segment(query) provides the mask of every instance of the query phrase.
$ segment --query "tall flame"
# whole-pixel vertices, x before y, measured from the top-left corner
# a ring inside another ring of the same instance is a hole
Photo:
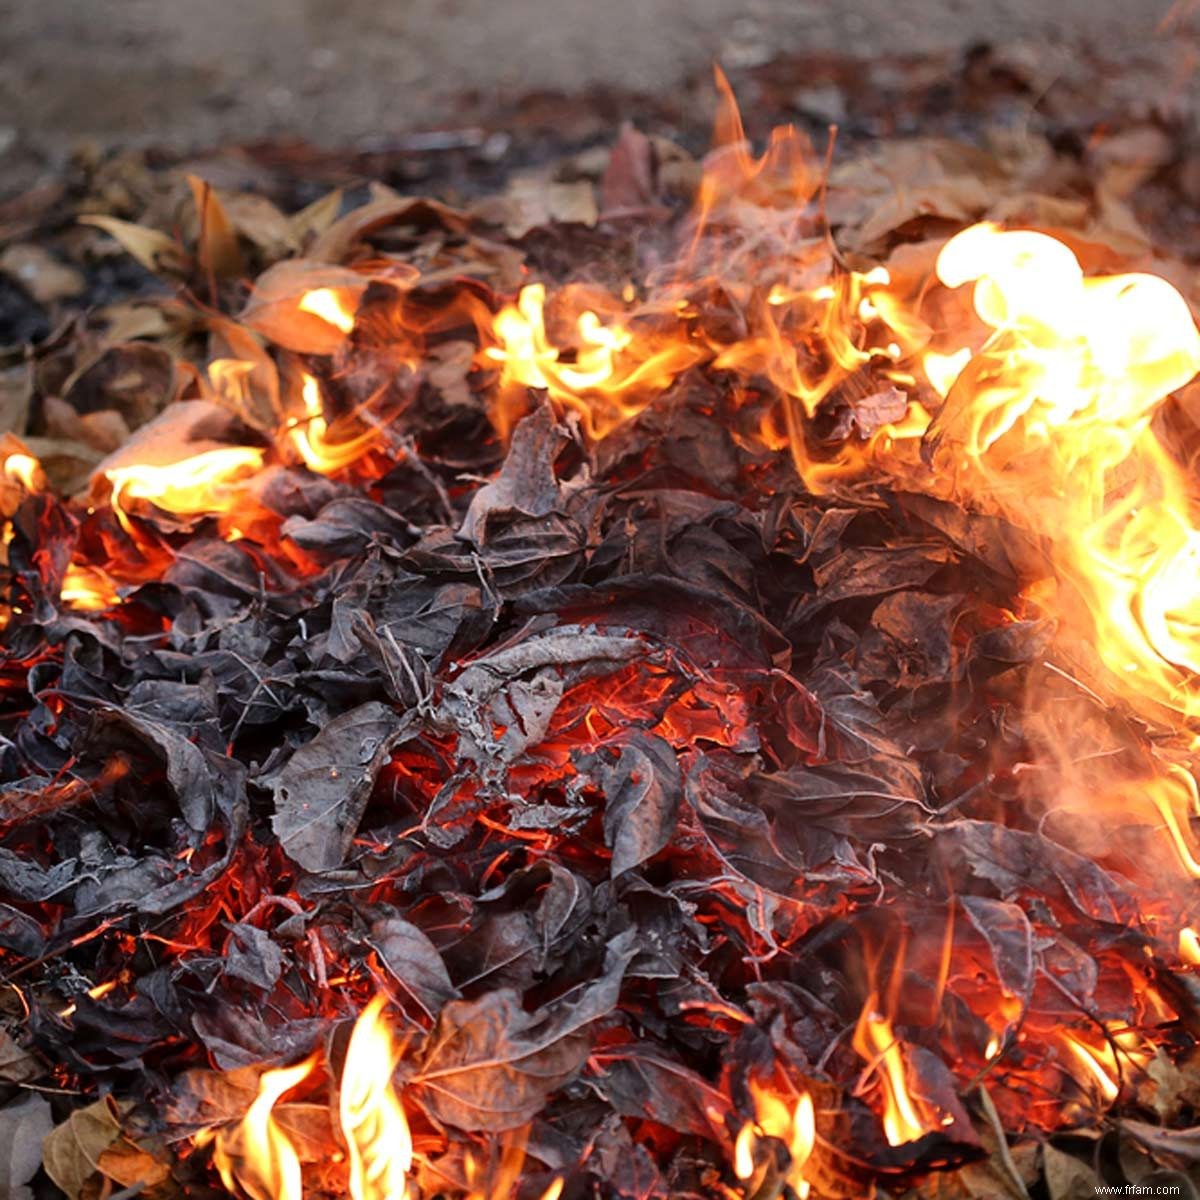
[[[350,1037],[340,1083],[339,1120],[348,1160],[348,1189],[351,1200],[409,1200],[408,1180],[413,1160],[413,1145],[409,1126],[392,1078],[400,1053],[383,1014],[387,999],[380,994],[363,1010]],[[297,1149],[273,1113],[281,1097],[309,1077],[319,1064],[318,1053],[292,1067],[264,1072],[260,1080],[258,1094],[239,1124],[217,1130],[198,1141],[214,1143],[213,1160],[227,1189],[255,1200],[304,1200],[301,1160]]]
[[[853,1038],[854,1049],[868,1062],[868,1074],[877,1072],[883,1099],[882,1119],[885,1136],[890,1145],[897,1146],[919,1140],[929,1129],[922,1119],[906,1082],[906,1066],[900,1042],[893,1030],[891,1020],[879,1010],[879,996],[872,992],[863,1008]]]
[[[1053,541],[1059,569],[1081,594],[1095,624],[1095,648],[1108,670],[1126,679],[1126,692],[1189,716],[1200,711],[1200,533],[1191,522],[1188,480],[1151,429],[1151,419],[1165,398],[1200,371],[1200,337],[1186,302],[1166,280],[1145,273],[1087,278],[1071,249],[1045,234],[977,225],[950,239],[937,259],[939,279],[950,288],[973,282],[974,311],[993,332],[955,379],[933,438],[950,444],[941,461],[951,469],[982,477],[980,497]],[[930,380],[946,380],[945,360],[926,359]]]
[[[349,1151],[350,1170],[349,1187],[352,1200],[406,1200],[408,1194],[407,1180],[412,1164],[413,1147],[408,1122],[391,1078],[401,1055],[382,1016],[387,1000],[380,994],[369,1003],[356,1024],[348,1046],[341,1082],[339,1111],[341,1126]]]

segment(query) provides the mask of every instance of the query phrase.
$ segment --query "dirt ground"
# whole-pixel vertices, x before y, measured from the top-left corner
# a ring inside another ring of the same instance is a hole
[[[1196,104],[1197,0],[914,0],[535,0],[122,0],[0,0],[0,152],[51,166],[83,138],[105,146],[161,142],[192,147],[297,134],[320,144],[346,146],[408,130],[452,127],[467,95],[476,111],[532,90],[574,91],[598,87],[667,95],[717,61],[736,72],[784,53],[853,53],[867,57],[944,52],[982,41],[1019,45],[1048,74],[1097,70],[1096,62],[1141,59],[1150,69],[1134,103]]]

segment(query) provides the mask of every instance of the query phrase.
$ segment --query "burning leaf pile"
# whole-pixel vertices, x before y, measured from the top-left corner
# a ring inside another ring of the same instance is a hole
[[[939,141],[899,142],[828,170],[796,130],[780,129],[756,158],[727,95],[713,149],[687,191],[665,148],[627,127],[598,189],[570,183],[573,224],[550,191],[531,218],[528,187],[464,211],[378,189],[364,205],[321,202],[255,242],[270,215],[194,183],[194,241],[97,217],[133,255],[181,283],[178,295],[124,317],[121,337],[52,341],[33,365],[46,421],[86,432],[121,427],[108,455],[81,462],[44,434],[0,446],[5,547],[0,915],[5,1018],[0,1146],[43,1145],[0,1165],[12,1195],[181,1197],[546,1200],[588,1197],[711,1198],[1075,1195],[1101,1177],[1185,1186],[1197,1144],[1200,930],[1197,766],[1200,558],[1193,459],[1200,441],[1200,342],[1178,265],[1156,254],[1113,179],[1067,198],[1040,190],[1061,166],[1044,144],[994,157]]]

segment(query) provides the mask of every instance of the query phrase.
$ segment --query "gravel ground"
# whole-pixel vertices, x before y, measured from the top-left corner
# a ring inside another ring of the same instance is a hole
[[[475,105],[497,104],[527,91],[601,87],[666,95],[716,60],[737,71],[784,53],[850,53],[868,56],[938,53],[983,41],[1020,45],[1056,72],[1094,70],[1096,62],[1139,59],[1149,67],[1148,99],[1195,105],[1200,0],[1154,0],[763,0],[501,0],[88,0],[0,0],[0,149],[52,163],[83,138],[105,145],[162,142],[191,146],[286,135],[342,146],[407,130],[452,125],[465,96]]]

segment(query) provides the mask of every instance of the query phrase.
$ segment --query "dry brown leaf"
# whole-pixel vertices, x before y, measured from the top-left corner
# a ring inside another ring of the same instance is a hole
[[[21,1047],[6,1030],[0,1030],[0,1081],[7,1083],[16,1083],[27,1082],[37,1077],[42,1070],[37,1061],[29,1051]]]
[[[113,409],[121,413],[130,429],[134,429],[151,419],[169,403],[176,391],[176,375],[172,355],[163,347],[146,342],[130,342],[111,346],[94,359],[87,362],[61,385],[63,398],[79,413]]]
[[[29,453],[40,462],[52,490],[65,495],[74,495],[86,485],[95,467],[102,460],[102,453],[81,440],[49,437],[29,437],[24,440]]]
[[[298,250],[299,242],[288,217],[266,197],[250,193],[235,193],[222,195],[222,204],[234,231],[259,249],[268,261],[274,261]]]
[[[112,1099],[105,1097],[76,1112],[46,1136],[42,1145],[43,1165],[51,1180],[72,1200],[79,1200],[84,1187],[94,1174],[101,1173],[100,1158],[121,1137],[120,1110]]]
[[[131,432],[129,427],[121,413],[115,410],[108,409],[82,415],[80,420],[84,440],[91,446],[102,453],[109,453],[117,449],[127,441]]]
[[[999,199],[985,214],[986,219],[998,223],[1008,223],[1015,226],[1058,227],[1081,229],[1086,224],[1091,208],[1085,200],[1053,196],[1032,192],[1020,192]]]
[[[115,218],[98,215],[84,215],[79,218],[80,223],[99,228],[114,238],[124,250],[150,271],[158,274],[176,277],[185,277],[190,269],[190,259],[179,243],[158,230]]]
[[[235,278],[244,273],[244,266],[235,231],[225,207],[210,184],[197,176],[189,175],[187,181],[191,190],[199,222],[197,245],[197,256],[200,269],[207,276],[217,279]]]
[[[41,1096],[29,1095],[22,1102],[0,1109],[0,1195],[9,1200],[30,1200],[32,1192],[28,1185],[41,1163],[41,1150],[43,1142],[54,1126],[49,1103]]]
[[[1048,1144],[1043,1149],[1043,1171],[1050,1200],[1092,1200],[1097,1195],[1098,1177],[1091,1167]]]
[[[655,153],[651,141],[631,123],[626,122],[612,151],[601,181],[601,210],[607,214],[619,210],[645,207],[655,202],[657,190]]]
[[[841,227],[838,244],[851,251],[867,252],[888,234],[918,217],[935,217],[965,224],[975,221],[992,203],[1006,176],[998,163],[981,150],[944,139],[931,138],[889,142],[870,156],[850,163],[832,172],[828,208],[831,223]]]
[[[32,370],[28,364],[22,364],[0,372],[0,433],[22,434],[27,424],[33,388]]]
[[[470,223],[466,216],[456,210],[432,200],[401,196],[387,188],[374,186],[371,190],[372,199],[366,204],[342,216],[314,240],[308,251],[309,260],[330,263],[343,263],[351,260],[361,249],[361,242],[374,232],[390,225],[411,224],[424,228],[435,226],[457,234],[465,233]]]
[[[86,288],[84,277],[78,270],[58,261],[42,247],[28,244],[14,244],[6,248],[0,258],[0,270],[19,283],[36,302],[46,304],[81,295]]]
[[[336,353],[346,341],[346,333],[317,314],[300,309],[300,303],[308,292],[324,289],[334,291],[341,308],[353,314],[368,283],[364,277],[348,269],[306,259],[293,259],[275,264],[259,277],[240,319],[247,326],[276,344],[295,352],[326,355]]]
[[[178,1191],[173,1187],[165,1188],[171,1181],[170,1167],[136,1144],[122,1136],[99,1155],[98,1166],[101,1174],[123,1188],[142,1187],[141,1195],[148,1197],[161,1197],[170,1192]]]
[[[319,236],[329,229],[339,214],[343,200],[343,193],[341,189],[336,189],[289,217],[289,224],[293,238],[298,246],[303,249],[308,241]]]
[[[170,332],[171,327],[161,305],[132,300],[122,302],[97,310],[96,315],[106,323],[105,340],[113,345],[137,339],[154,339],[164,337]]]
[[[503,194],[485,198],[472,206],[472,213],[489,224],[502,226],[508,236],[518,238],[534,228],[549,224],[568,222],[594,226],[599,216],[593,185],[585,180],[570,182],[550,182],[540,174],[514,177]]]
[[[283,421],[278,369],[254,332],[238,323],[224,318],[215,317],[210,320],[210,380],[214,381],[213,397],[225,408],[253,427],[268,435],[274,435]],[[232,372],[222,372],[220,365],[221,360],[235,364]]]

